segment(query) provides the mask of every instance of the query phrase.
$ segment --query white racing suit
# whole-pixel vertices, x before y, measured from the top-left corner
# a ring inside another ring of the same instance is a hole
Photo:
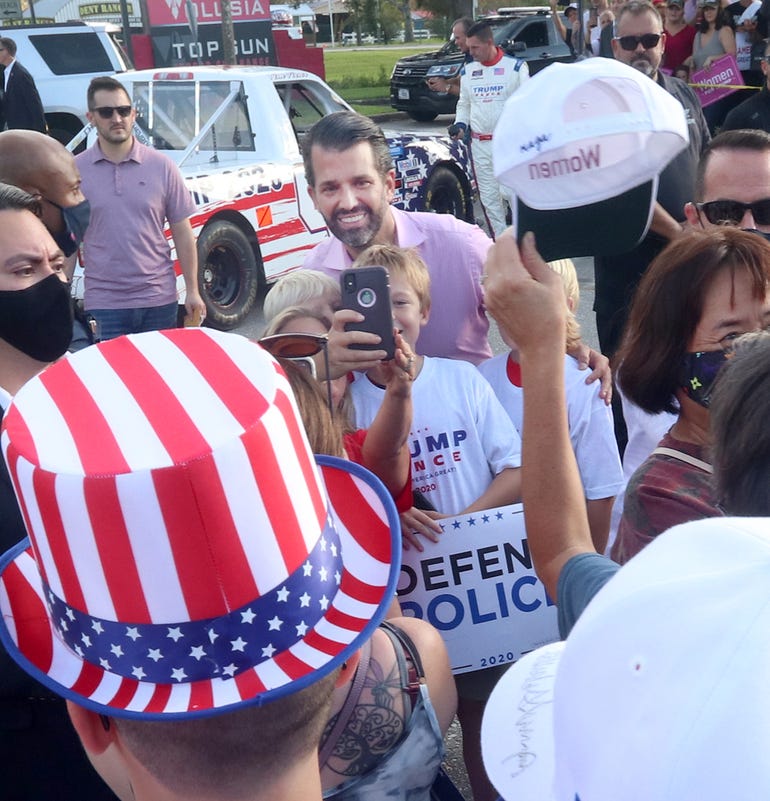
[[[497,237],[506,227],[505,207],[500,185],[494,177],[492,157],[492,135],[506,100],[530,76],[526,62],[505,54],[498,47],[497,55],[492,62],[473,62],[466,65],[462,75],[455,122],[472,130],[471,155],[482,206],[493,235]]]

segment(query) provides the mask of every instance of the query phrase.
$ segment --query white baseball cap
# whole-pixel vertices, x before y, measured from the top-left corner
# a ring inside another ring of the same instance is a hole
[[[565,642],[553,644],[530,653],[508,670],[491,694],[482,723],[482,747],[485,766],[492,782],[506,801],[712,801],[764,799],[770,786],[770,696],[768,681],[770,661],[770,520],[757,518],[714,518],[680,525],[661,535],[619,571],[588,605]]]
[[[659,173],[690,142],[683,105],[654,81],[636,69],[611,59],[595,58],[572,64],[554,63],[530,79],[507,100],[493,136],[494,171],[500,183],[512,191],[513,226],[518,237],[530,230],[536,233],[539,250],[546,260],[577,256],[604,255],[629,251],[645,236],[652,217]]]

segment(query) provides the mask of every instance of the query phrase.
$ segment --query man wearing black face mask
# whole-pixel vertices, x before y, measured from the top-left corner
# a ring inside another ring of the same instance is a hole
[[[0,183],[0,420],[12,396],[30,379],[66,352],[72,333],[72,308],[69,290],[64,274],[64,254],[36,215],[41,204],[30,195],[15,187]],[[63,702],[20,670],[0,646],[0,789],[0,796],[15,801],[38,801],[45,798],[63,801],[107,801],[114,798],[89,765],[68,720]],[[8,549],[27,535],[4,461],[0,459],[0,549]]]
[[[71,280],[75,264],[75,253],[82,240],[90,218],[90,206],[81,190],[81,178],[72,154],[56,140],[35,131],[13,130],[0,133],[0,181],[21,188],[35,197],[39,202],[42,221],[66,258],[64,268],[67,278]],[[75,321],[69,350],[77,350],[93,342],[95,331],[90,328],[84,313],[75,306]]]

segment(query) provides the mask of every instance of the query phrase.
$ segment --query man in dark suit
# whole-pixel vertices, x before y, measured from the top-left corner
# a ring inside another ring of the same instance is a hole
[[[0,64],[4,67],[3,78],[2,116],[8,129],[26,129],[47,133],[47,128],[42,103],[32,76],[16,59],[16,44],[12,39],[0,36]]]

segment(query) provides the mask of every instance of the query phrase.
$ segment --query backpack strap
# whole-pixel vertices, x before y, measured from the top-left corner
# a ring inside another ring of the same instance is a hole
[[[675,449],[664,447],[657,447],[651,452],[654,454],[665,455],[678,460],[689,464],[709,474],[713,474],[713,469],[712,465],[702,460],[681,451]]]

